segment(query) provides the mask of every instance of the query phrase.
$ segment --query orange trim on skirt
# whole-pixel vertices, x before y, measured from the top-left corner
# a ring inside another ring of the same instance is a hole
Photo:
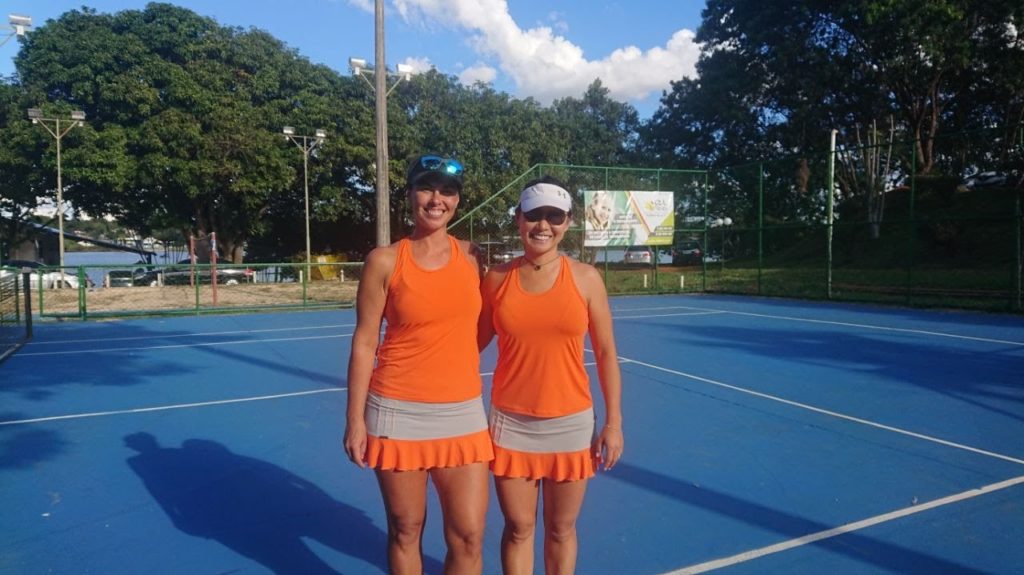
[[[508,478],[547,479],[557,481],[575,481],[594,477],[596,470],[596,463],[591,454],[590,448],[572,452],[542,453],[535,453],[513,450],[494,445],[495,456],[490,465],[491,470],[495,476]]]
[[[371,435],[367,436],[367,447],[365,461],[371,468],[392,471],[426,470],[434,468],[455,467],[480,462],[488,462],[494,459],[494,449],[487,429],[465,435],[425,440],[402,440],[376,437]]]

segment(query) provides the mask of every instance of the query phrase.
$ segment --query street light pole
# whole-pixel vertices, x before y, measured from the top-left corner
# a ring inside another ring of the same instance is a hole
[[[365,60],[350,57],[349,63],[353,74],[361,76],[365,73],[373,73],[377,70],[382,70],[386,73],[376,74],[374,83],[366,82],[373,87],[375,98],[376,138],[376,211],[377,215],[376,228],[376,243],[378,247],[390,245],[390,210],[388,157],[387,108],[387,97],[402,80],[409,80],[413,72],[411,65],[397,65],[398,79],[389,89],[387,85],[387,77],[385,61],[384,24],[384,0],[375,0],[375,63],[373,69],[369,69]]]
[[[387,78],[385,73],[375,75],[376,156],[377,206],[376,243],[378,247],[390,245],[390,204],[388,160],[389,162],[387,123]],[[384,0],[375,0],[375,70],[386,70],[385,59],[384,24]]]
[[[59,253],[59,262],[63,279],[65,261],[63,211],[63,188],[62,179],[61,142],[63,137],[73,128],[84,125],[85,111],[76,110],[70,113],[71,123],[62,130],[61,125],[61,118],[45,118],[41,109],[31,108],[26,112],[33,124],[41,125],[56,141],[57,175],[57,201],[56,208],[58,219],[58,225],[59,235],[58,239]],[[52,130],[49,123],[53,124]]]
[[[321,129],[316,130],[315,136],[296,135],[293,127],[289,126],[285,126],[282,131],[286,140],[292,141],[303,153],[304,196],[305,200],[305,237],[306,259],[306,272],[308,276],[311,259],[310,221],[309,198],[308,165],[308,160],[310,152],[324,141],[326,137],[325,131]]]

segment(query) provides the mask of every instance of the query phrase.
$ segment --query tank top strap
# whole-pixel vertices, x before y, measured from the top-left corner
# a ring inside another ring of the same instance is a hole
[[[394,285],[396,281],[400,278],[403,270],[407,265],[407,259],[411,256],[410,249],[410,243],[408,238],[403,238],[398,243],[397,248],[398,252],[396,257],[395,266],[392,272],[389,284]]]
[[[503,298],[505,294],[511,285],[518,285],[519,279],[519,271],[520,265],[516,263],[506,274],[495,293],[495,300],[499,300]],[[513,260],[513,262],[519,262],[517,260]]]

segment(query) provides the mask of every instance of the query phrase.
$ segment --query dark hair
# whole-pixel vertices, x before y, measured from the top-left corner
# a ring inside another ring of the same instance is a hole
[[[567,185],[553,176],[547,175],[533,180],[526,183],[520,190],[524,190],[537,184],[543,183],[548,184],[556,185],[568,191],[570,190]]]

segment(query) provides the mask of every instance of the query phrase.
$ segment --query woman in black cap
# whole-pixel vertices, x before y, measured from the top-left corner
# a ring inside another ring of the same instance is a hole
[[[482,303],[479,289],[482,263],[472,245],[448,235],[447,228],[459,203],[463,182],[463,166],[453,159],[428,154],[411,160],[407,173],[407,194],[415,226],[410,236],[391,245],[374,249],[367,257],[357,295],[357,319],[348,371],[348,407],[344,446],[349,458],[358,465],[374,468],[386,509],[389,536],[388,559],[391,573],[423,573],[421,542],[426,511],[426,485],[429,477],[439,494],[448,551],[445,561],[445,573],[480,573],[482,569],[482,544],[488,498],[488,462],[494,458],[481,397],[482,388],[476,338],[477,322]],[[383,320],[387,324],[382,344],[379,335]]]

